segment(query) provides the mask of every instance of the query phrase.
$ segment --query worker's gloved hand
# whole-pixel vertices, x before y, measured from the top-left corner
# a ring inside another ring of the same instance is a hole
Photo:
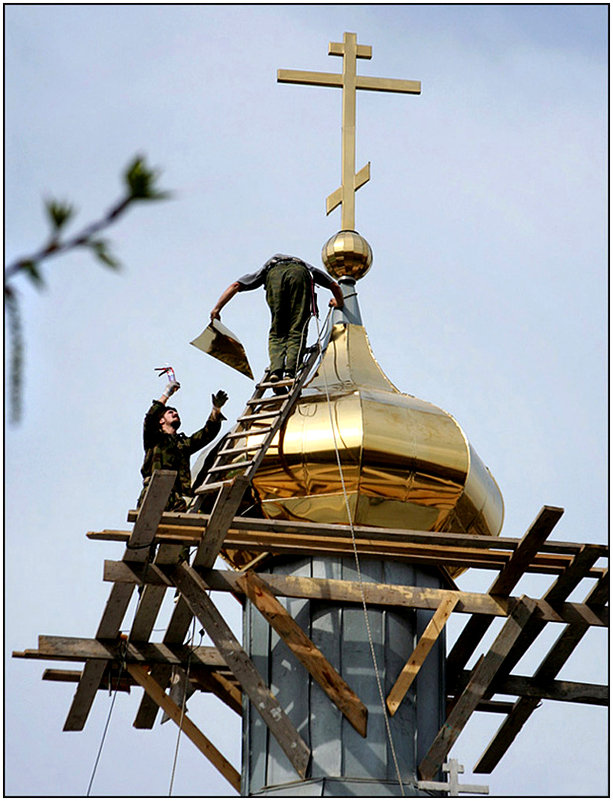
[[[212,402],[213,406],[220,409],[228,400],[228,396],[226,392],[220,389],[217,393],[212,395]]]
[[[180,383],[176,380],[168,383],[165,389],[163,394],[168,398],[177,391],[180,387]]]

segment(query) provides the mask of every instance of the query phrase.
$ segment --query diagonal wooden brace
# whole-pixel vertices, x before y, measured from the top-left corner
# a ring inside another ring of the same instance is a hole
[[[477,706],[486,695],[505,658],[524,630],[536,608],[536,604],[532,599],[522,596],[517,602],[511,613],[488,652],[477,664],[466,687],[433,742],[419,766],[420,778],[426,780],[433,779]]]
[[[263,579],[249,570],[245,575],[237,579],[238,585],[283,640],[288,647],[356,730],[362,737],[366,737],[367,719],[367,708],[356,694],[328,661],[324,655],[298,625],[287,611],[275,597],[271,589]]]
[[[182,564],[170,571],[171,575],[194,616],[196,616],[222,655],[228,666],[276,739],[296,771],[301,778],[305,778],[310,756],[310,750],[287,715],[266,686],[250,658],[244,650],[207,594],[208,588],[195,570],[187,564]]]
[[[544,506],[528,529],[508,562],[488,590],[490,596],[503,598],[508,597],[530,563],[557,523],[564,511],[561,507]],[[493,618],[482,615],[475,615],[468,621],[449,654],[447,661],[447,680],[453,683],[470,658],[492,622]]]
[[[199,545],[193,561],[194,565],[201,567],[210,567],[214,564],[230,524],[239,506],[245,491],[249,485],[249,480],[243,476],[238,476],[223,487],[220,491],[207,524],[205,535]],[[194,616],[184,598],[179,597],[174,609],[164,640],[165,643],[182,643]],[[157,708],[148,695],[144,695],[133,724],[137,728],[152,728],[157,714]],[[155,666],[153,673],[154,678],[164,688],[170,680],[170,672],[166,666]]]
[[[431,650],[436,642],[446,623],[458,603],[459,599],[457,595],[447,595],[440,604],[425,629],[411,656],[402,669],[386,700],[386,705],[392,717],[397,710]]]
[[[240,774],[229,762],[181,709],[163,690],[160,686],[147,672],[144,668],[133,664],[125,666],[131,675],[145,691],[167,714],[180,728],[201,752],[227,780],[238,793],[240,793]]]

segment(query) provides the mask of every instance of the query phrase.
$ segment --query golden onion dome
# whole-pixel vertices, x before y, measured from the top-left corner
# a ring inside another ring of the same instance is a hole
[[[385,375],[373,355],[359,312],[354,277],[343,273],[342,266],[334,272],[345,294],[345,308],[333,313],[328,339],[319,367],[304,388],[299,401],[269,449],[253,480],[266,518],[434,531],[496,536],[501,532],[504,514],[503,499],[496,482],[467,439],[460,425],[450,414],[432,404],[398,390]],[[361,254],[348,258],[346,264],[371,262],[372,252],[357,243]],[[357,277],[359,268],[345,270]]]
[[[348,523],[346,492],[353,525],[453,532],[498,536],[503,522],[503,500],[495,481],[466,438],[459,424],[451,415],[432,404],[399,391],[384,374],[372,354],[365,329],[360,324],[340,323],[334,325],[323,359],[283,430],[278,435],[253,480],[266,517],[326,523]]]

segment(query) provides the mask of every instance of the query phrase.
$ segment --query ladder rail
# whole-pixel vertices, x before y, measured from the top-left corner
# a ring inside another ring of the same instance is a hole
[[[258,444],[236,448],[221,447],[196,494],[201,495],[206,492],[208,485],[220,482],[220,473],[240,470],[242,475],[250,481],[262,462],[274,438],[291,413],[300,395],[303,387],[320,353],[320,349],[318,345],[311,348],[307,358],[287,395],[270,398],[263,398],[266,388],[279,385],[266,381],[269,371],[265,372],[263,380],[257,384],[253,395],[247,402],[245,411],[237,420],[237,424],[227,437],[225,445],[233,440],[255,436],[263,436],[263,440]],[[254,415],[251,408],[259,403],[268,402],[275,400],[280,404],[278,409]],[[254,457],[233,463],[227,461],[229,456],[255,451]],[[261,421],[270,423],[260,430],[256,424]]]

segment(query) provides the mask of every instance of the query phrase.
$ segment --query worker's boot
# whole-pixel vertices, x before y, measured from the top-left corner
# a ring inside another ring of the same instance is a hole
[[[283,377],[282,372],[275,372],[270,374],[269,378],[269,382],[275,384],[279,382],[283,381]],[[272,389],[274,394],[279,395],[287,394],[288,390],[286,386],[273,386]]]

